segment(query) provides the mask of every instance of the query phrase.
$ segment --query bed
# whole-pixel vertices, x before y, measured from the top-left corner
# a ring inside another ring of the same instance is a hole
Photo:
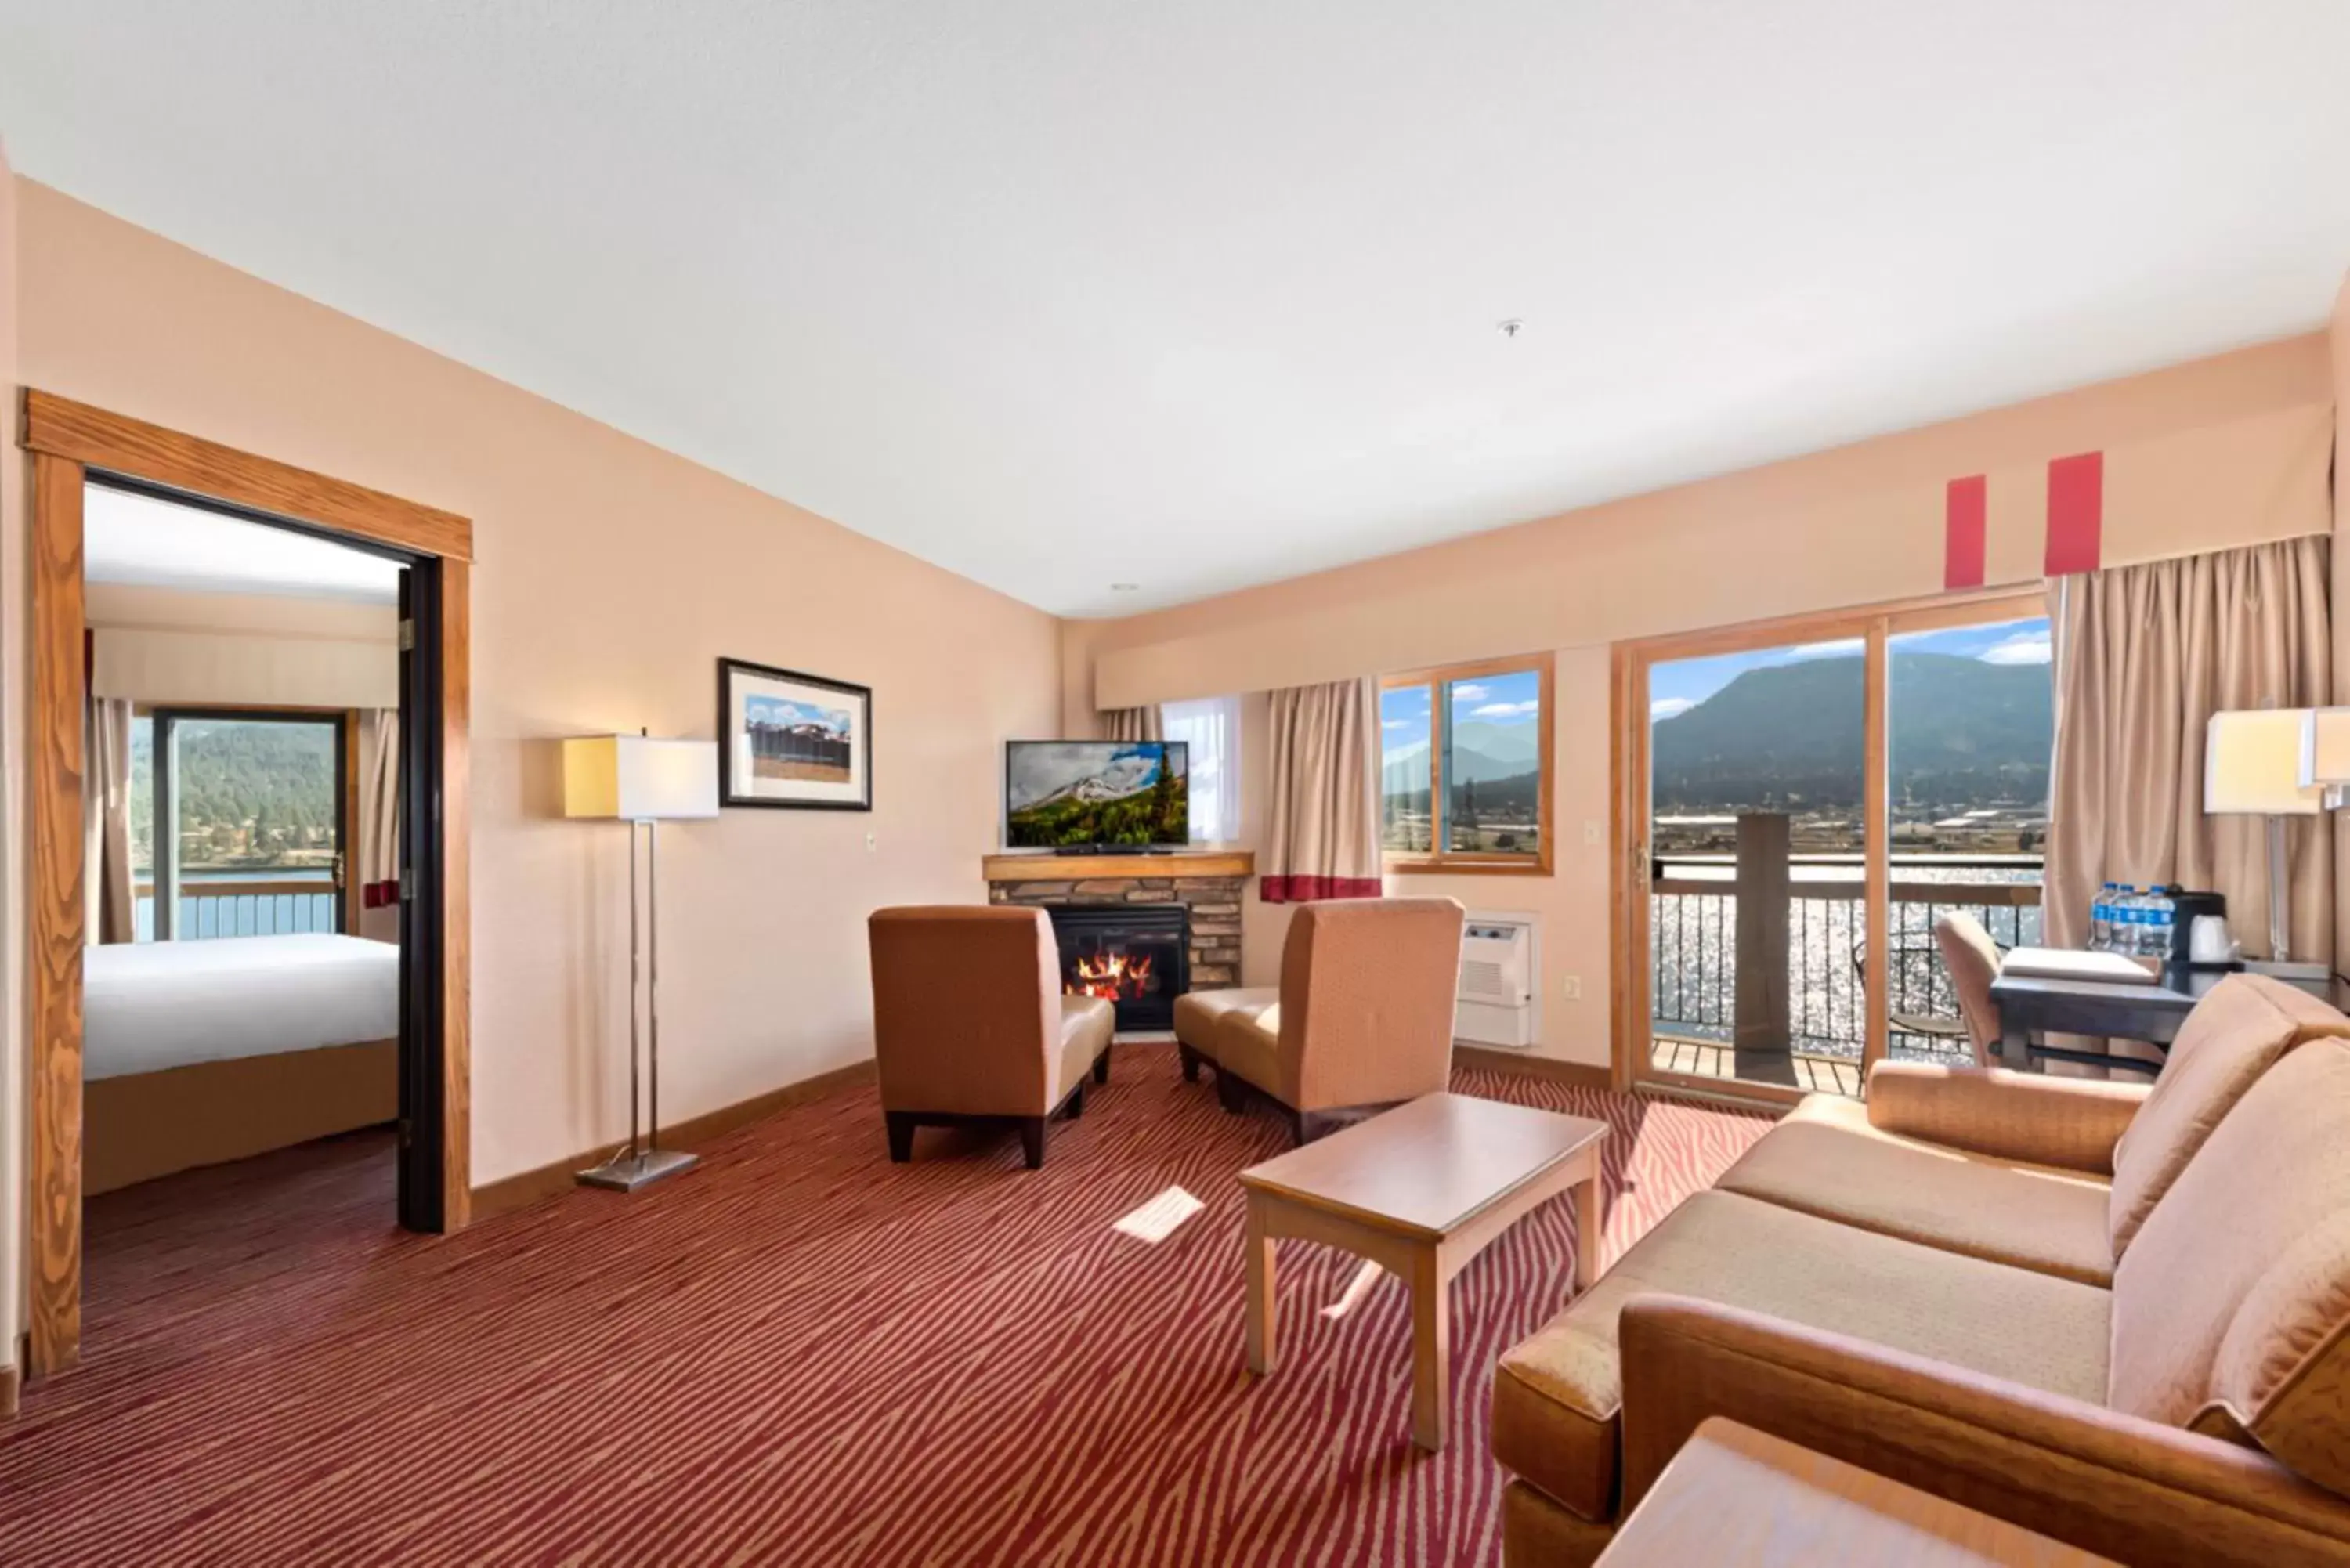
[[[86,950],[84,975],[84,1191],[94,1194],[193,1167],[229,1160],[396,1119],[398,1113],[399,949],[393,945],[327,932],[90,947]]]

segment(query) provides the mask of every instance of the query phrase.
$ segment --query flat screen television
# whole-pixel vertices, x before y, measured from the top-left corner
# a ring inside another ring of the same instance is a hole
[[[1187,743],[1177,742],[1013,741],[1006,745],[1006,843],[1009,847],[1088,850],[1122,846],[1137,848],[1180,846],[1189,840]]]

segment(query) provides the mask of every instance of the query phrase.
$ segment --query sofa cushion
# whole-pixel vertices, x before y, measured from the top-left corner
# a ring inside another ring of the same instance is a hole
[[[1810,1095],[1716,1181],[1716,1188],[1904,1240],[2100,1286],[2109,1285],[2112,1272],[2106,1183],[2084,1173],[2004,1160],[1898,1136],[1873,1127],[1867,1106],[1842,1096]]]
[[[1178,1041],[1213,1060],[1216,1051],[1215,1036],[1219,1023],[1227,1014],[1255,1014],[1275,1005],[1280,996],[1276,988],[1266,987],[1191,991],[1175,1000],[1172,1028]]]
[[[2260,1077],[2211,1135],[2143,1226],[2116,1271],[2110,1403],[2115,1408],[2148,1418],[2251,1439],[2295,1471],[2335,1492],[2350,1494],[2350,1040],[2328,1039],[2302,1045]]]
[[[1493,1397],[1493,1453],[1497,1459],[1586,1520],[1610,1520],[1617,1501],[1621,1384],[1617,1339],[1619,1314],[1627,1299],[1646,1292],[1668,1292],[1778,1315],[1800,1324],[1853,1335],[2073,1397],[2100,1401],[2106,1385],[2109,1294],[2093,1286],[1904,1241],[1731,1192],[1696,1193],[1633,1247],[1583,1297],[1500,1359]]]
[[[1232,1011],[1218,1021],[1215,1057],[1220,1074],[1229,1072],[1286,1104],[1291,1103],[1280,1073],[1280,1006],[1276,1004],[1259,1012]]]
[[[2152,1089],[2116,1145],[2110,1215],[2112,1251],[2116,1259],[2124,1255],[2154,1209],[2230,1110],[2258,1078],[2289,1051],[2311,1038],[2350,1034],[2350,1019],[2313,996],[2269,977],[2243,974],[2228,977],[2199,1002],[2185,1021]]]
[[[1109,1047],[1115,1030],[1115,1007],[1106,998],[1064,994],[1060,999],[1060,1049],[1055,1081],[1047,1098],[1048,1106],[1055,1105],[1089,1072],[1096,1059]]]

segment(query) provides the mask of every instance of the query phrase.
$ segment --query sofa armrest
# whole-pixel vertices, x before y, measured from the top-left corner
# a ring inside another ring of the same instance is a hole
[[[2251,1568],[2350,1561],[2350,1503],[2301,1480],[2262,1452],[1852,1338],[1689,1298],[1641,1293],[1626,1304],[1621,1322],[1624,1511],[1628,1513],[1702,1420],[1718,1415],[2096,1553],[2128,1563],[2239,1564]]]
[[[2002,1069],[1886,1061],[1876,1064],[1867,1078],[1866,1097],[1869,1123],[1879,1130],[2000,1158],[2110,1176],[2115,1147],[2151,1085],[2046,1076]]]

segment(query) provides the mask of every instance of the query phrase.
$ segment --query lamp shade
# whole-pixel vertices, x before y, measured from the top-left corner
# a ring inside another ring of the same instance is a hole
[[[2204,808],[2207,814],[2315,815],[2321,810],[2321,788],[2303,779],[2303,730],[2311,710],[2224,711],[2211,715],[2207,732]]]
[[[718,814],[717,750],[715,742],[612,735],[566,739],[563,744],[564,815],[577,818],[614,818],[636,822],[713,817]]]
[[[2350,784],[2350,708],[2335,707],[2303,711],[2300,783],[2305,785],[2331,785]]]

